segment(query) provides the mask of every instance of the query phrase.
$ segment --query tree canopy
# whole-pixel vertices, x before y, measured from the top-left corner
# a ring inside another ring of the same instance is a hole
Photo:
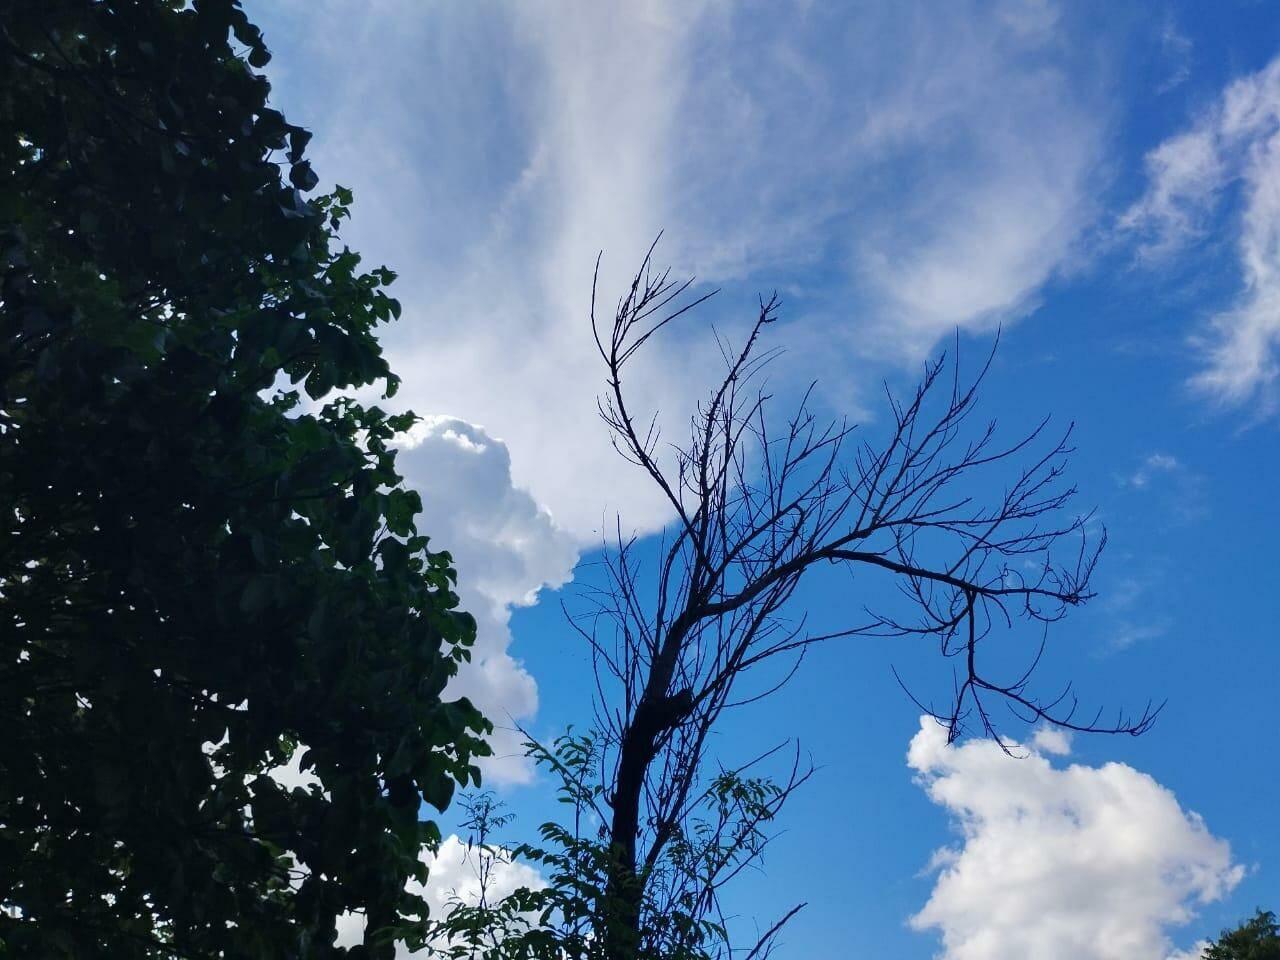
[[[1210,943],[1203,953],[1204,960],[1280,960],[1280,924],[1273,912],[1259,909],[1253,918],[1230,930],[1224,930],[1217,941]]]
[[[418,853],[439,831],[419,814],[421,801],[443,810],[455,785],[475,781],[486,723],[468,701],[441,698],[474,636],[474,621],[456,609],[451,563],[415,527],[421,500],[401,484],[390,439],[413,421],[332,394],[381,382],[389,396],[397,387],[374,331],[399,313],[385,268],[362,273],[359,256],[335,241],[352,197],[343,189],[308,200],[318,181],[303,153],[310,135],[267,105],[266,45],[235,0],[18,0],[0,14],[0,603],[0,956],[73,957],[321,957],[333,954],[335,916],[363,911],[374,943],[349,955],[391,956],[393,927],[411,940],[423,907],[404,885],[424,872]],[[298,749],[320,785],[287,789],[268,773]]]

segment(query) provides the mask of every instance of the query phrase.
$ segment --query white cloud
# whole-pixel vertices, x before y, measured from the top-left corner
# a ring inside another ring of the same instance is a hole
[[[1112,631],[1109,643],[1109,649],[1114,652],[1125,650],[1136,645],[1160,638],[1166,635],[1174,623],[1169,618],[1158,618],[1144,622],[1137,622],[1125,619],[1118,621]]]
[[[1197,521],[1208,513],[1210,502],[1207,478],[1171,454],[1156,451],[1145,456],[1132,472],[1118,477],[1118,482],[1146,496],[1160,495],[1167,503],[1170,518],[1185,522]]]
[[[1043,754],[1049,754],[1059,756],[1064,756],[1070,753],[1071,745],[1070,736],[1068,732],[1058,728],[1044,726],[1037,729],[1033,734],[1032,743],[1033,749]]]
[[[1192,40],[1180,30],[1176,21],[1171,13],[1167,13],[1161,30],[1160,39],[1161,50],[1169,64],[1169,73],[1157,88],[1157,93],[1162,94],[1170,92],[1185,83],[1191,74],[1191,61],[1194,45]]]
[[[1148,190],[1140,202],[1129,208],[1119,222],[1123,229],[1140,231],[1143,237],[1138,250],[1142,257],[1155,262],[1203,233],[1203,220],[1216,194],[1227,178],[1225,165],[1219,151],[1216,133],[1207,123],[1166,140],[1148,154],[1145,161],[1149,183]]]
[[[308,749],[305,745],[299,744],[286,763],[271,768],[266,771],[268,776],[286,790],[302,789],[309,790],[314,787],[322,787],[323,783],[312,769],[301,769],[301,762]],[[246,775],[246,783],[253,778]],[[224,743],[228,738],[224,735]],[[324,796],[329,797],[326,790]]]
[[[469,846],[455,834],[444,839],[435,855],[424,851],[420,858],[429,868],[428,882],[425,886],[411,880],[406,887],[412,894],[423,896],[429,907],[429,916],[435,919],[443,918],[454,903],[459,901],[471,906],[478,905],[482,886],[478,849]],[[508,851],[497,847],[488,879],[487,901],[492,904],[499,902],[518,889],[542,890],[546,884],[540,873],[527,864],[512,860]],[[362,915],[344,914],[338,918],[336,944],[341,947],[350,947],[362,943],[366,922]],[[439,955],[430,947],[422,951],[411,951],[403,944],[397,944],[396,959]]]
[[[458,572],[458,590],[462,605],[477,619],[477,639],[471,663],[463,665],[447,694],[468,697],[499,727],[492,741],[496,756],[481,763],[487,777],[499,783],[526,782],[532,774],[521,745],[522,739],[511,723],[529,720],[537,710],[536,681],[508,651],[511,640],[509,623],[512,607],[534,603],[539,589],[559,587],[570,579],[578,555],[574,541],[528,493],[513,486],[509,453],[505,444],[478,427],[460,420],[438,417],[419,422],[403,440],[397,463],[408,484],[422,495],[424,511],[419,520],[421,528],[431,536],[431,548],[451,552]]]
[[[1166,578],[1162,562],[1157,559],[1143,558],[1127,555],[1120,558],[1128,572],[1104,587],[1102,604],[1107,617],[1109,635],[1099,653],[1118,653],[1136,645],[1158,639],[1166,635],[1176,624],[1172,619],[1161,614],[1162,606],[1151,599],[1163,587]],[[1182,513],[1182,508],[1175,496],[1171,512]],[[1135,572],[1146,567],[1146,571],[1139,575]],[[1138,489],[1144,489],[1143,484],[1133,484]]]
[[[1076,245],[1096,214],[1095,193],[1103,151],[1105,112],[1061,58],[1064,35],[1057,5],[1045,3],[995,5],[998,16],[984,15],[982,6],[933,7],[927,19],[915,18],[901,47],[892,51],[906,63],[894,71],[866,133],[889,161],[901,167],[904,183],[869,229],[861,225],[855,268],[874,292],[869,307],[901,349],[917,356],[956,327],[987,331],[1033,310],[1043,283],[1076,258]]]
[[[606,250],[600,292],[605,318],[669,213],[673,133],[688,72],[686,46],[699,4],[584,5],[556,12],[525,5],[486,8],[389,0],[365,10],[362,30],[353,34],[346,4],[264,6],[259,15],[267,31],[291,32],[303,43],[309,70],[280,77],[280,103],[318,131],[312,150],[318,170],[356,189],[358,210],[347,236],[370,260],[389,261],[403,276],[395,291],[405,304],[405,318],[383,337],[394,367],[405,379],[400,398],[422,414],[453,414],[487,426],[510,445],[517,482],[583,542],[594,542],[611,510],[622,509],[629,524],[650,531],[667,520],[667,508],[649,480],[618,460],[599,421],[594,400],[605,382],[587,321],[596,252]],[[681,411],[698,392],[689,371],[714,359],[709,341],[636,366],[629,387],[646,403]]]
[[[477,849],[469,846],[455,834],[444,840],[435,858],[424,858],[430,867],[429,881],[425,888],[413,883],[409,884],[412,891],[425,894],[433,915],[442,916],[452,902],[459,901],[471,905],[478,904],[482,892],[481,867]],[[538,871],[530,865],[512,860],[509,851],[498,847],[492,864],[487,895],[488,902],[496,904],[520,888],[535,890],[544,888],[546,884]]]
[[[1276,354],[1280,333],[1280,61],[1278,57],[1262,70],[1238,79],[1227,88],[1217,103],[1185,131],[1159,145],[1147,156],[1148,187],[1144,196],[1122,217],[1121,225],[1141,235],[1140,253],[1148,259],[1163,258],[1203,235],[1214,222],[1212,218],[1226,193],[1238,193],[1241,210],[1232,216],[1242,285],[1232,305],[1212,318],[1209,331],[1200,341],[1204,354],[1203,367],[1193,380],[1195,386],[1229,403],[1259,400],[1268,410],[1275,402],[1274,389],[1280,366]]]
[[[1153,476],[1179,470],[1182,464],[1172,455],[1156,452],[1145,457],[1140,466],[1123,481],[1128,485],[1140,489],[1146,488],[1152,481]]]
[[[1195,904],[1219,899],[1237,884],[1244,870],[1233,864],[1228,844],[1212,836],[1198,816],[1183,810],[1172,793],[1147,775],[1123,764],[1055,766],[1046,755],[1043,735],[1023,759],[1011,759],[993,742],[979,739],[948,747],[945,730],[924,718],[908,752],[908,763],[931,800],[949,813],[963,836],[960,845],[934,855],[938,875],[929,901],[909,922],[918,930],[935,929],[941,933],[943,960],[1160,960],[1173,951],[1166,930],[1189,921]]]
[[[386,0],[365,10],[356,30],[343,3],[257,4],[268,38],[287,35],[300,52],[273,65],[279,104],[319,133],[312,150],[319,171],[357,189],[357,214],[348,234],[356,248],[399,269],[407,318],[385,337],[408,403],[423,413],[447,413],[485,424],[509,444],[515,480],[583,543],[620,509],[629,528],[654,530],[669,512],[647,478],[615,457],[594,412],[603,374],[586,326],[595,252],[606,250],[602,291],[606,313],[653,235],[667,228],[663,257],[712,281],[742,279],[767,289],[795,284],[810,308],[839,320],[835,328],[791,337],[798,380],[826,373],[847,391],[850,360],[917,358],[956,325],[984,330],[1034,307],[1040,286],[1068,261],[1091,216],[1105,117],[1069,56],[1063,10],[1048,0],[1003,0],[939,5],[887,2],[826,10],[807,5],[648,0],[632,4],[455,5]],[[707,325],[694,320],[633,371],[628,386],[641,406],[685,412],[720,367]],[[703,313],[730,327],[750,319],[753,303],[725,300]],[[792,274],[814,266],[834,271],[819,298]]]

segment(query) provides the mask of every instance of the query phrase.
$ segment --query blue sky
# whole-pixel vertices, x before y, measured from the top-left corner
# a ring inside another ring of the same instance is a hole
[[[1280,347],[1280,9],[1274,3],[1058,4],[1043,0],[978,3],[450,3],[252,1],[245,4],[271,45],[275,105],[317,133],[311,153],[321,178],[355,189],[351,245],[397,271],[405,318],[384,337],[410,406],[425,417],[402,461],[426,501],[429,533],[458,558],[463,596],[480,623],[479,659],[457,689],[546,736],[589,718],[589,670],[558,609],[585,577],[604,522],[651,534],[669,520],[652,489],[610,453],[593,401],[603,382],[585,323],[595,254],[604,250],[602,288],[610,301],[659,229],[661,259],[723,292],[654,351],[634,382],[638,397],[672,417],[683,416],[718,372],[710,323],[731,334],[751,318],[757,292],[780,291],[786,354],[773,371],[781,395],[819,377],[818,406],[884,429],[879,382],[909,389],[923,364],[959,331],[963,355],[976,359],[1003,329],[982,405],[1015,432],[1046,414],[1076,427],[1071,476],[1110,533],[1093,602],[1056,629],[1040,673],[1047,687],[1072,678],[1088,703],[1140,708],[1149,697],[1169,704],[1147,736],[1050,738],[1011,724],[1006,732],[1032,746],[1028,761],[992,758],[990,744],[941,749],[889,672],[896,665],[922,696],[945,696],[950,676],[926,651],[894,640],[831,644],[813,655],[788,689],[725,729],[722,751],[741,754],[765,737],[796,735],[821,769],[786,811],[763,873],[744,878],[730,906],[765,923],[803,898],[778,957],[1168,959],[1262,906],[1280,907],[1275,696],[1280,669],[1277,617],[1277,351]],[[488,779],[530,828],[553,806],[505,733]],[[847,583],[816,581],[801,598],[817,622],[836,622],[850,599]]]

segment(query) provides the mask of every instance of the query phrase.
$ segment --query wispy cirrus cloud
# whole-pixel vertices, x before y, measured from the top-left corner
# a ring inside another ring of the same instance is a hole
[[[1143,457],[1135,468],[1117,478],[1120,485],[1145,496],[1161,498],[1167,508],[1166,517],[1179,522],[1190,522],[1204,517],[1209,511],[1209,495],[1206,478],[1174,455],[1166,452],[1156,451]]]
[[[369,6],[354,30],[348,7],[330,2],[262,6],[267,36],[287,36],[311,65],[305,85],[287,71],[276,76],[282,105],[320,132],[313,149],[320,172],[355,187],[359,200],[351,237],[360,250],[399,269],[406,319],[386,337],[409,403],[420,411],[480,422],[510,446],[514,479],[581,541],[590,542],[615,509],[637,530],[654,530],[670,516],[649,482],[615,457],[594,414],[602,374],[586,325],[596,251],[605,250],[601,290],[607,311],[653,236],[666,228],[663,257],[709,282],[788,287],[828,321],[818,334],[790,334],[797,379],[826,374],[847,384],[878,381],[877,362],[915,360],[956,327],[983,331],[1031,311],[1044,284],[1071,259],[1093,216],[1107,115],[1065,39],[1073,28],[1063,9],[1047,0],[996,0],[950,4],[874,3],[837,11],[803,3],[648,2],[635,4],[432,5],[386,0]],[[628,383],[638,405],[687,411],[721,363],[708,327],[692,322],[653,352]],[[729,331],[753,311],[726,298],[707,312]],[[826,279],[816,286],[803,278],[817,269]]]
[[[1162,474],[1167,474],[1179,470],[1182,466],[1175,456],[1160,452],[1156,452],[1146,456],[1136,470],[1122,479],[1122,483],[1137,489],[1145,489],[1151,484],[1153,477]]]
[[[1179,27],[1172,13],[1167,11],[1160,33],[1160,50],[1168,64],[1168,72],[1165,78],[1158,86],[1156,91],[1159,95],[1169,93],[1184,84],[1191,77],[1191,63],[1195,44]]]
[[[1275,408],[1275,387],[1280,371],[1277,349],[1280,344],[1280,61],[1278,57],[1262,70],[1235,80],[1206,112],[1182,132],[1164,141],[1147,155],[1147,191],[1123,216],[1120,223],[1139,238],[1139,254],[1148,261],[1165,261],[1222,225],[1221,207],[1229,197],[1236,202],[1226,217],[1233,234],[1241,283],[1232,303],[1211,317],[1207,332],[1196,341],[1203,353],[1201,368],[1191,381],[1196,388],[1231,405],[1254,401],[1265,414]]]

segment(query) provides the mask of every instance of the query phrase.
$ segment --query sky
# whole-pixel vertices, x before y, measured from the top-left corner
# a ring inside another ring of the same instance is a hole
[[[372,264],[394,268],[405,317],[382,336],[408,405],[425,418],[403,443],[400,465],[424,497],[423,529],[456,557],[462,600],[478,619],[477,659],[453,688],[474,698],[500,725],[486,781],[529,830],[553,811],[548,782],[521,757],[514,722],[547,739],[590,718],[589,658],[562,618],[592,576],[603,535],[616,526],[650,537],[672,520],[650,482],[611,451],[595,402],[605,382],[588,326],[593,266],[601,252],[600,300],[610,307],[660,230],[659,260],[718,295],[642,355],[630,387],[638,405],[679,423],[722,371],[714,332],[733,338],[754,316],[758,294],[782,297],[771,383],[783,399],[816,379],[818,412],[855,419],[872,439],[887,428],[882,386],[909,391],[927,359],[955,345],[973,363],[1001,336],[981,405],[1015,434],[1046,416],[1075,425],[1070,477],[1109,535],[1092,602],[1054,630],[1039,672],[1047,690],[1071,679],[1086,703],[1140,710],[1149,699],[1167,706],[1144,737],[1071,736],[1009,724],[1021,760],[980,739],[950,745],[892,678],[895,667],[922,699],[946,697],[951,675],[931,651],[900,641],[833,642],[814,651],[787,689],[727,725],[716,750],[733,757],[776,735],[796,736],[819,770],[785,810],[766,860],[728,895],[735,915],[767,925],[801,899],[776,958],[1179,960],[1259,906],[1280,909],[1279,754],[1273,702],[1280,673],[1274,479],[1280,465],[1280,6],[1268,0],[1130,4],[1028,0],[831,3],[631,0],[625,3],[246,0],[276,57],[268,67],[275,106],[317,134],[309,152],[323,183],[353,188],[356,213],[343,237]],[[851,599],[848,582],[817,578],[797,599],[815,623],[838,624]],[[437,856],[433,883],[467,885],[456,841]]]

